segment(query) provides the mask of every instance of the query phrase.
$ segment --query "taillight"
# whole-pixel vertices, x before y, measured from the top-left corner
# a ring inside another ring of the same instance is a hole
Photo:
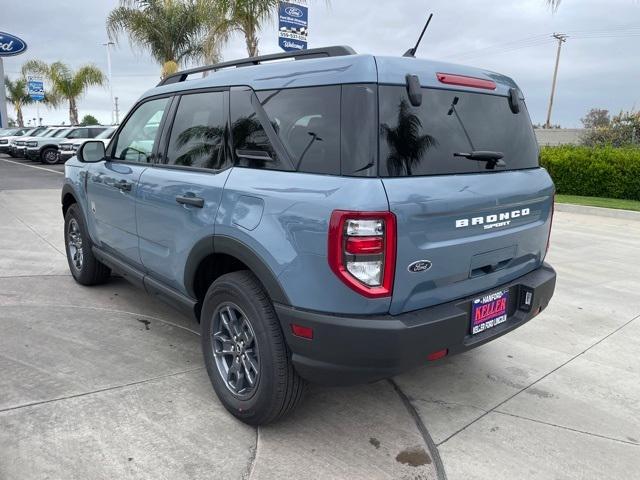
[[[392,294],[396,252],[396,223],[394,214],[390,212],[360,212],[336,210],[332,214],[329,227],[328,256],[329,264],[334,273],[348,286],[355,291],[367,297],[374,298],[389,296]]]
[[[555,191],[552,198],[552,203],[551,216],[547,243],[545,253],[545,257],[548,252],[550,245],[550,239],[553,222],[553,220],[555,209]]]

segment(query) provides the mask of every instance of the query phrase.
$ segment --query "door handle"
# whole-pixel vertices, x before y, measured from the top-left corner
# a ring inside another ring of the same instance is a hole
[[[199,208],[203,208],[204,204],[204,199],[199,197],[193,196],[177,196],[176,198],[176,202],[180,204],[186,205],[190,205]]]
[[[118,189],[122,191],[131,191],[132,189],[132,185],[131,183],[124,180],[121,180],[114,183],[114,186]]]

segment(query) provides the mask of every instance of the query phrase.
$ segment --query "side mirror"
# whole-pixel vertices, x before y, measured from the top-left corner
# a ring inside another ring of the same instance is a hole
[[[104,160],[106,155],[104,142],[93,140],[95,141],[88,141],[84,142],[78,150],[76,154],[79,161],[85,163],[95,163]]]

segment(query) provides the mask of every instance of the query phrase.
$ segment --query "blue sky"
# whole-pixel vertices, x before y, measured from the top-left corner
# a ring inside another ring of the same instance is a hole
[[[524,91],[533,122],[544,123],[557,45],[551,37],[552,32],[568,33],[569,39],[563,46],[552,122],[568,127],[580,126],[580,118],[592,107],[606,108],[613,112],[640,107],[640,0],[564,0],[555,15],[548,9],[543,0],[522,0],[507,2],[484,0],[433,1],[403,0],[392,2],[376,2],[369,0],[310,0],[310,47],[338,44],[350,45],[359,52],[399,56],[414,43],[428,13],[433,12],[435,16],[416,56],[482,67],[512,76]],[[118,0],[31,0],[28,5],[12,2],[1,7],[0,30],[15,34],[27,41],[29,49],[26,54],[5,59],[5,72],[14,77],[24,61],[35,57],[48,62],[61,60],[74,66],[89,62],[94,63],[106,72],[105,32],[104,25],[107,13],[118,4]],[[113,87],[123,113],[132,106],[138,96],[159,81],[159,66],[144,52],[130,47],[124,37],[113,53]],[[92,88],[79,104],[80,115],[91,113],[104,123],[110,122],[109,94],[107,88]],[[276,24],[264,25],[260,40],[261,53],[277,52]],[[235,36],[222,50],[226,60],[246,56],[242,39]],[[69,120],[66,107],[55,110],[41,109],[41,115],[49,124]],[[25,118],[35,118],[35,108],[26,108]]]

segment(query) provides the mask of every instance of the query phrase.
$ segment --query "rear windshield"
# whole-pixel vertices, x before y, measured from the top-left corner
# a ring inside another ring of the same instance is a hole
[[[538,167],[538,147],[524,102],[520,102],[520,113],[514,114],[511,110],[507,97],[488,94],[422,88],[422,104],[418,107],[411,106],[405,86],[381,86],[379,88],[380,147],[379,170],[381,176],[390,177],[490,172]],[[502,153],[505,166],[487,170],[485,162],[453,155],[473,151],[489,151]]]

